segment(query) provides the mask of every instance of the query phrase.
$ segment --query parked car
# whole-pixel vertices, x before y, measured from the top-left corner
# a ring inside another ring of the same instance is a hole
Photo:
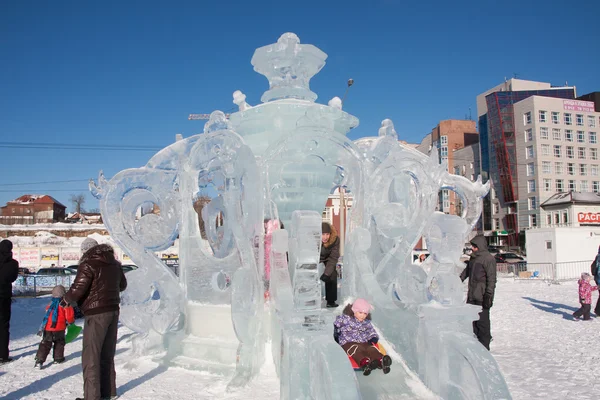
[[[134,270],[138,268],[136,265],[130,264],[123,264],[125,265],[121,265],[121,267],[124,273],[126,273]],[[71,265],[65,268],[66,269],[71,270],[73,274],[76,274],[77,272],[78,265]]]
[[[519,263],[524,261],[526,260],[522,257],[514,253],[499,253],[494,256],[496,257],[495,258],[497,263]]]
[[[38,270],[37,275],[74,275],[73,271],[67,268],[51,267],[53,268],[42,268]]]

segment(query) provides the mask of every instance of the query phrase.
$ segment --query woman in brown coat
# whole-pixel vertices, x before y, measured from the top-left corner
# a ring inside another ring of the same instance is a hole
[[[323,221],[322,226],[322,239],[320,255],[320,262],[325,265],[324,273],[322,274],[320,279],[325,283],[325,287],[327,306],[328,308],[338,307],[337,300],[337,275],[336,266],[340,255],[339,252],[340,241],[335,227]]]

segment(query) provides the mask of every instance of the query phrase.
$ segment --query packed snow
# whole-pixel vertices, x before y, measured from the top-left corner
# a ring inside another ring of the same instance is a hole
[[[514,399],[597,399],[600,388],[596,371],[600,363],[600,356],[596,351],[598,339],[599,322],[594,318],[590,321],[574,321],[570,315],[578,308],[577,282],[565,282],[559,285],[535,281],[499,279],[494,306],[491,313],[493,341],[491,345],[492,351],[505,376]],[[247,387],[242,390],[227,393],[225,389],[227,382],[222,376],[165,366],[151,357],[132,358],[131,340],[133,333],[123,326],[119,331],[119,340],[116,357],[117,383],[120,399],[258,399],[279,399],[279,384],[269,354],[260,375]],[[81,337],[66,347],[67,361],[62,365],[51,364],[51,358],[42,370],[33,369],[34,357],[40,339],[35,334],[41,321],[48,298],[16,298],[13,308],[10,349],[15,362],[0,366],[0,399],[57,399],[74,398],[82,395],[81,352]],[[397,398],[406,398],[399,393]],[[598,299],[595,291],[593,300]]]

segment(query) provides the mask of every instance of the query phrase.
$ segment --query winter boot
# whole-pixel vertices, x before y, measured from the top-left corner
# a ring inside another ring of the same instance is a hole
[[[360,363],[359,365],[361,368],[363,372],[363,375],[367,376],[370,375],[371,372],[373,368],[371,366],[371,360],[368,358],[363,358]]]
[[[65,358],[57,358],[59,359],[54,359],[54,363],[60,364],[65,362]]]
[[[390,356],[386,355],[379,360],[379,368],[382,368],[384,374],[388,374],[389,373],[391,369],[390,367],[392,363],[392,360]]]
[[[36,359],[35,361],[34,368],[39,369],[41,369],[43,365],[43,362],[40,361]]]
[[[9,357],[5,358],[0,358],[0,364],[4,364],[9,363],[13,361],[13,358],[12,357]]]

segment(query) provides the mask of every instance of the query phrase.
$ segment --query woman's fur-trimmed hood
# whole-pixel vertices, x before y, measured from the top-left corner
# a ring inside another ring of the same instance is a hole
[[[326,248],[328,248],[332,246],[335,242],[338,237],[338,234],[336,229],[335,226],[331,225],[330,224],[331,230],[329,240],[325,243],[322,245]]]
[[[83,254],[79,262],[79,264],[93,260],[99,259],[105,262],[110,264],[114,262],[117,262],[114,253],[114,249],[110,245],[106,244],[100,244],[91,248]]]

